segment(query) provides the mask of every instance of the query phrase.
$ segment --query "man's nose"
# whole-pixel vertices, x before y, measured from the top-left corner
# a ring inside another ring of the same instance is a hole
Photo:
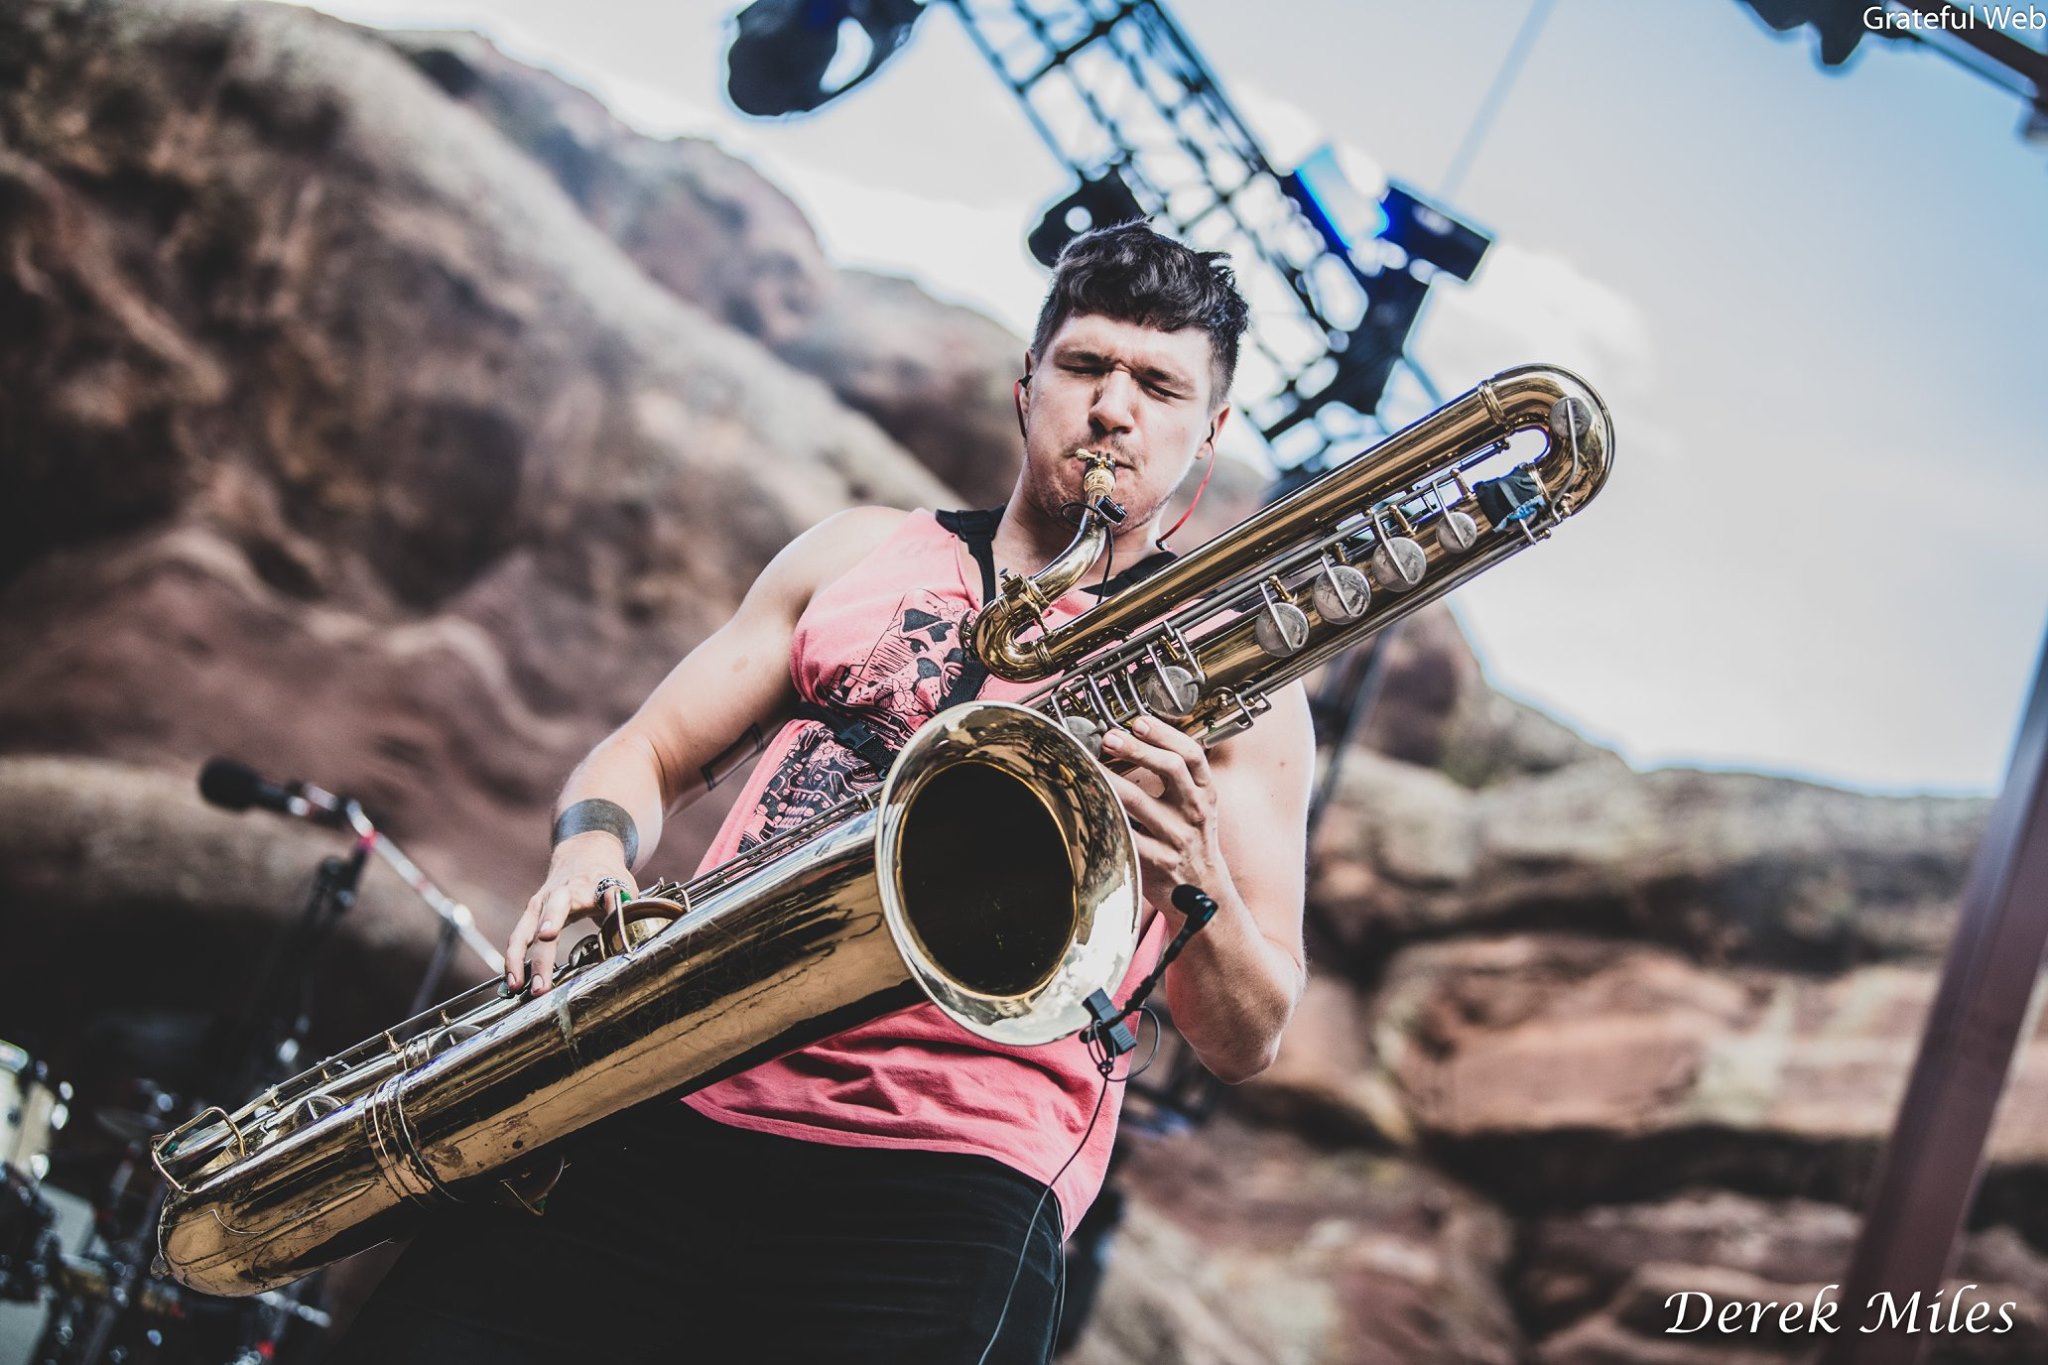
[[[1130,430],[1135,424],[1136,400],[1136,382],[1121,369],[1111,369],[1099,380],[1089,416],[1098,436]]]

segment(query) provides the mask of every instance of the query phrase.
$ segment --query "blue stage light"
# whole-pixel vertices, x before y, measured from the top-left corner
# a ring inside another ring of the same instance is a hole
[[[1339,164],[1333,147],[1326,143],[1310,154],[1283,181],[1298,206],[1302,207],[1333,250],[1344,253],[1355,253],[1360,246],[1381,236],[1389,222],[1383,207],[1352,182]]]

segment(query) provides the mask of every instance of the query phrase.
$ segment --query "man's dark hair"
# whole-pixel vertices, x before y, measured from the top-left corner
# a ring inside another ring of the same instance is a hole
[[[1168,332],[1198,326],[1208,335],[1214,358],[1214,405],[1226,399],[1237,363],[1240,340],[1248,323],[1248,311],[1223,251],[1196,251],[1156,231],[1141,220],[1080,233],[1069,241],[1058,259],[1030,346],[1033,359],[1041,359],[1053,335],[1071,315],[1096,315]]]

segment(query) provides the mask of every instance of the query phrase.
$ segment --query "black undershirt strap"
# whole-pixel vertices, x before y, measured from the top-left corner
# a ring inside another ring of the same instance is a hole
[[[817,721],[828,728],[840,744],[868,763],[878,777],[886,777],[896,754],[892,746],[863,721],[833,707],[806,701],[795,707],[795,718]],[[965,542],[981,570],[983,604],[991,600],[997,591],[992,541],[1004,507],[990,509],[936,512],[935,517],[939,525]],[[978,695],[989,673],[963,636],[958,643],[964,658],[958,675],[940,702],[940,711]]]
[[[864,722],[833,708],[805,701],[798,704],[794,712],[795,718],[820,722],[830,730],[839,743],[868,763],[879,777],[886,776],[896,754],[890,745]]]
[[[982,580],[982,598],[984,605],[995,596],[997,583],[992,550],[992,542],[1005,508],[1005,504],[992,509],[961,511],[940,511],[934,514],[939,525],[966,542],[980,569]]]
[[[993,557],[992,542],[1004,508],[967,511],[943,511],[936,514],[937,522],[965,542],[980,568],[982,583],[982,603],[985,608],[996,595],[997,581]],[[960,643],[963,659],[960,672],[940,703],[941,710],[975,698],[988,678],[988,671],[963,634]]]
[[[896,751],[865,722],[832,707],[804,701],[795,709],[796,718],[818,721],[826,726],[843,746],[866,761],[880,778],[887,775]],[[991,544],[1005,507],[989,509],[936,512],[938,525],[962,539],[981,570],[983,606],[995,598],[998,583]],[[962,656],[961,669],[939,704],[940,711],[977,697],[990,674],[963,634],[959,642]],[[1161,550],[1120,572],[1102,584],[1090,586],[1087,590],[1103,599],[1162,570],[1176,558],[1172,551]]]
[[[1082,585],[1082,590],[1102,600],[1160,572],[1179,557],[1171,550],[1162,549],[1118,572],[1102,583]]]

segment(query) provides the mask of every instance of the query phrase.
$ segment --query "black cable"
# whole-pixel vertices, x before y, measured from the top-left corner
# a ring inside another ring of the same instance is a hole
[[[1118,1079],[1126,1082],[1135,1079],[1145,1073],[1153,1063],[1159,1051],[1163,1035],[1163,1028],[1158,1018],[1148,1005],[1139,1007],[1141,1015],[1153,1022],[1153,1044],[1144,1062],[1134,1067],[1123,1077]]]
[[[1162,1042],[1160,1022],[1144,1001],[1186,942],[1215,916],[1217,904],[1197,887],[1183,885],[1176,888],[1171,900],[1186,918],[1182,928],[1161,955],[1160,961],[1134,992],[1121,1011],[1115,1010],[1105,991],[1098,990],[1088,1003],[1097,1021],[1078,1035],[1104,1081],[1093,1111],[1077,1145],[1040,1196],[1027,1223],[1019,1253],[993,1333],[976,1364],[984,1365],[1001,1333],[1028,1248],[1045,1200],[1084,1148],[1096,1125],[1111,1082],[1125,1083],[1151,1066]],[[1134,1012],[1152,1018],[1155,1042],[1144,1063],[1119,1076],[1114,1076],[1115,1058],[1134,1050],[1136,1039],[1120,1027],[1122,1020]],[[1066,1229],[1060,1217],[1059,1276],[1055,1311],[1064,1311]]]
[[[1082,1033],[1090,1043],[1100,1042],[1112,1057],[1133,1049],[1137,1038],[1121,1025],[1124,1019],[1137,1012],[1163,978],[1167,969],[1190,940],[1213,919],[1218,910],[1216,902],[1198,887],[1182,884],[1172,894],[1172,903],[1185,917],[1182,928],[1165,948],[1157,964],[1131,993],[1121,1010],[1116,1009],[1105,991],[1095,991],[1085,1004],[1097,1020]]]
[[[1079,525],[1093,509],[1084,502],[1074,501],[1062,505],[1062,515]],[[1111,576],[1114,560],[1114,539],[1112,533],[1106,548],[1105,569],[1098,588],[1106,587]]]
[[[1039,1215],[1057,1183],[1085,1147],[1099,1118],[1112,1078],[1113,1060],[1097,1059],[1096,1064],[1104,1079],[1093,1112],[1076,1147],[1059,1169],[1040,1196],[1027,1223],[1016,1264],[991,1338],[978,1358],[976,1365],[985,1365],[989,1354],[1000,1337],[1028,1249]],[[1066,1235],[1062,1215],[1055,1204],[1056,1219],[1059,1223],[1059,1279],[1057,1295],[1058,1307],[1063,1307],[1065,1276],[1065,1248]],[[1096,1051],[1091,1043],[1091,1055]]]

